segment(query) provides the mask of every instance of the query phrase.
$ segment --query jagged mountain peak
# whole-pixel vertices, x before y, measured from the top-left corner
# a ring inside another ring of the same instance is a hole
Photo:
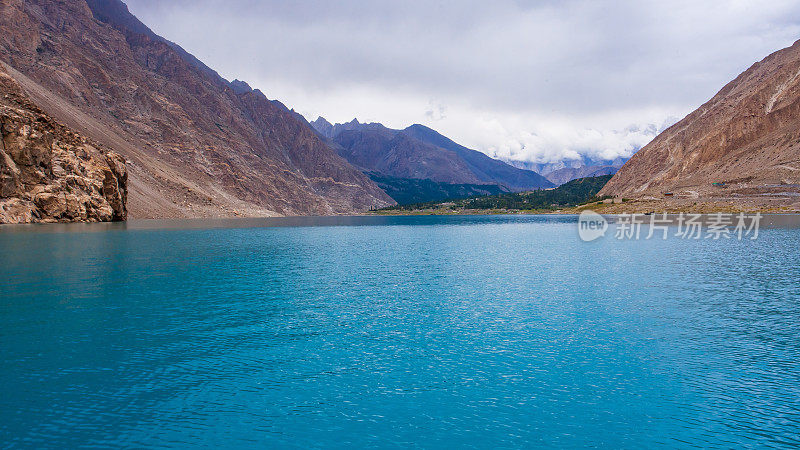
[[[314,121],[310,122],[310,125],[320,134],[326,138],[332,138],[333,136],[334,125],[328,122],[324,117],[320,116]]]
[[[238,79],[234,79],[230,84],[233,91],[238,95],[246,93],[253,91],[253,88],[247,83]]]
[[[314,121],[310,123],[315,123],[320,125],[333,126],[332,124],[323,117],[322,116],[318,116],[318,118]]]

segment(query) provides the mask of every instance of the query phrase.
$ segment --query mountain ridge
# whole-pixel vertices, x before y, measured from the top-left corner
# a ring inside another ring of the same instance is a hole
[[[391,129],[379,123],[361,123],[356,119],[344,124],[332,124],[322,117],[310,123],[319,133],[337,145],[337,152],[352,164],[364,171],[380,173],[385,176],[410,179],[426,179],[440,183],[482,185],[497,185],[508,191],[522,191],[553,187],[553,184],[537,173],[514,167],[456,143],[432,129],[416,123],[402,130]]]

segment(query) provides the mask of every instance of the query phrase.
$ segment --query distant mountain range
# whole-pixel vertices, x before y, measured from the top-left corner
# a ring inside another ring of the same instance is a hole
[[[330,140],[339,154],[356,167],[375,178],[380,175],[383,188],[394,193],[393,198],[400,201],[413,197],[415,201],[432,201],[440,198],[424,198],[423,192],[418,191],[420,183],[410,183],[406,180],[427,180],[439,185],[431,191],[479,195],[498,191],[515,192],[554,187],[553,183],[535,172],[515,167],[458,144],[424,125],[414,125],[402,130],[390,129],[378,123],[362,124],[356,120],[343,124],[332,124],[321,117],[310,123],[320,135]],[[407,191],[413,189],[414,193]]]
[[[640,151],[617,173],[600,194],[631,197],[662,197],[664,193],[696,199],[715,198],[728,202],[734,199],[740,204],[749,197],[757,207],[772,198],[800,207],[800,76],[800,40],[788,48],[775,52],[751,67],[728,84],[708,102],[662,133]]]
[[[613,160],[601,160],[585,157],[580,159],[564,160],[553,163],[536,163],[524,161],[512,160],[505,160],[510,164],[516,167],[535,171],[546,177],[550,181],[556,185],[561,185],[573,180],[588,177],[595,177],[615,174],[625,163],[629,159],[620,157]]]
[[[578,168],[565,168],[557,170],[546,175],[546,178],[555,184],[560,186],[570,181],[590,177],[597,177],[615,174],[622,166],[601,166],[586,166]]]

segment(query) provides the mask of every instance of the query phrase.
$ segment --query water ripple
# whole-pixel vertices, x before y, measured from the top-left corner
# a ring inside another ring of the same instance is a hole
[[[758,241],[578,241],[573,217],[502,217],[326,219],[211,226],[149,223],[145,226],[63,227],[0,233],[0,358],[3,394],[0,398],[0,441],[4,447],[247,447],[612,447],[788,447],[800,445],[800,230],[766,229]]]

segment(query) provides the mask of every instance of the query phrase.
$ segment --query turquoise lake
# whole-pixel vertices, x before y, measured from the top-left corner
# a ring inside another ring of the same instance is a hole
[[[800,445],[800,228],[763,228],[757,240],[615,240],[612,235],[587,244],[579,239],[575,216],[456,216],[287,219],[198,222],[146,222],[106,225],[0,227],[0,447],[47,448],[102,447],[306,448],[331,447],[511,448],[530,447],[674,448],[787,447]]]

